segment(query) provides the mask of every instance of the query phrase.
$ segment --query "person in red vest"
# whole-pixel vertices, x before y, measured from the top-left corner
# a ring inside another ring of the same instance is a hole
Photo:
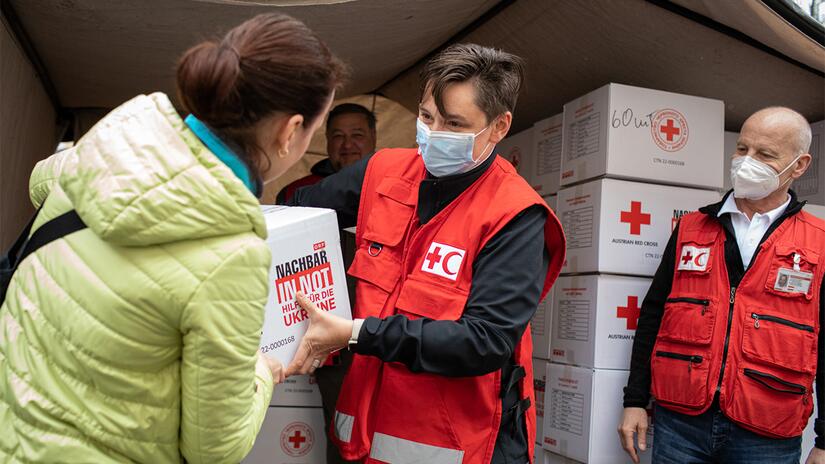
[[[790,186],[811,164],[811,128],[803,116],[789,108],[772,107],[754,113],[743,125],[732,160],[731,177],[733,188],[722,201],[682,217],[670,240],[643,305],[633,346],[630,374],[624,396],[624,414],[618,429],[623,447],[638,464],[634,435],[640,450],[645,451],[648,417],[645,409],[652,395],[655,400],[655,433],[652,459],[654,463],[697,463],[799,464],[801,435],[814,411],[814,394],[818,403],[815,447],[807,458],[807,464],[825,464],[825,410],[822,323],[825,319],[825,222],[807,213]]]
[[[495,154],[495,145],[508,134],[523,76],[523,61],[514,55],[478,45],[460,44],[448,47],[428,62],[423,71],[417,130],[418,149],[384,149],[311,187],[299,190],[289,204],[335,208],[342,226],[357,224],[357,249],[348,273],[357,279],[352,322],[320,311],[302,295],[297,300],[310,314],[310,325],[286,374],[313,372],[332,351],[348,346],[356,354],[344,383],[330,427],[332,438],[345,459],[369,462],[485,463],[534,463],[535,423],[530,319],[558,275],[565,253],[565,241],[560,223],[541,197],[517,174],[511,164]]]
[[[282,204],[291,199],[297,189],[306,186],[314,185],[326,177],[333,174],[365,157],[374,153],[376,145],[376,117],[371,111],[361,105],[350,103],[338,104],[329,114],[326,123],[327,158],[320,161],[312,166],[310,174],[289,184],[278,193],[276,200],[276,204]]]

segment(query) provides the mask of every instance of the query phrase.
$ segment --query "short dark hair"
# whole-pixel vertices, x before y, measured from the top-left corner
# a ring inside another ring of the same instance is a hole
[[[369,128],[374,131],[376,127],[376,118],[373,112],[372,112],[365,107],[361,105],[353,103],[342,103],[333,108],[329,113],[326,124],[326,130],[329,132],[333,119],[341,115],[348,114],[361,114],[365,116],[367,120]]]
[[[455,44],[442,51],[426,64],[421,74],[420,101],[428,90],[431,91],[439,112],[444,113],[442,97],[444,89],[450,84],[471,81],[476,85],[476,103],[485,113],[489,121],[507,111],[514,111],[524,76],[524,62],[522,58],[496,49],[475,44]]]

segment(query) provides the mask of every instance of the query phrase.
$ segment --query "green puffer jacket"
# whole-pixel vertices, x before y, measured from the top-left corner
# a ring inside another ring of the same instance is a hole
[[[27,258],[15,273],[4,305],[0,309],[0,462],[79,462],[206,463],[239,462],[252,448],[272,395],[272,378],[266,363],[257,358],[271,257],[264,240],[267,230],[256,199],[226,165],[213,155],[187,127],[164,94],[135,97],[106,116],[74,147],[39,163],[31,176],[31,197],[35,206],[45,203],[33,228],[73,208],[89,227],[48,245]]]

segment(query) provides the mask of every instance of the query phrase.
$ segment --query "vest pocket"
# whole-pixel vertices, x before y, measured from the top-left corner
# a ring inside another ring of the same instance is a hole
[[[713,334],[716,317],[715,305],[713,301],[706,298],[691,295],[667,298],[665,305],[665,309],[658,337],[664,340],[695,345],[706,345],[710,343]]]
[[[709,372],[709,364],[702,355],[693,353],[683,353],[662,349],[658,342],[651,361],[652,377],[652,392],[657,401],[695,409],[703,407],[707,399],[707,388]]]
[[[814,356],[816,340],[815,331],[813,326],[788,319],[755,307],[746,313],[744,324],[742,347],[744,353],[749,360],[763,363],[795,371],[814,373],[816,369],[816,356]]]
[[[463,313],[468,297],[468,291],[434,282],[424,282],[412,276],[404,281],[396,305],[399,314],[407,315],[412,319],[423,317],[436,320],[458,320]]]
[[[817,275],[817,263],[820,255],[814,251],[787,244],[777,244],[774,248],[774,255],[766,278],[765,287],[769,293],[786,298],[803,298],[810,300],[813,296],[813,290],[821,277]]]
[[[790,373],[782,374],[765,369],[745,368],[740,371],[735,383],[736,387],[729,401],[729,411],[731,418],[771,436],[780,437],[791,437],[800,435],[807,421],[813,406],[809,398],[810,392],[803,382],[809,383],[804,375]]]
[[[347,273],[358,280],[356,287],[356,300],[353,304],[353,317],[362,318],[370,316],[380,317],[383,308],[390,294],[400,279],[401,271],[401,265],[400,260],[392,250],[384,249],[378,253],[370,252],[376,248],[372,243],[367,246],[356,250],[353,261]],[[370,307],[365,307],[364,301],[368,303]]]

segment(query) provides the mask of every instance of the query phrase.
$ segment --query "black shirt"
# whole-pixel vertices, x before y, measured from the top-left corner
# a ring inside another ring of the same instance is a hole
[[[514,350],[537,307],[549,263],[549,254],[544,245],[544,227],[548,212],[542,207],[537,205],[525,209],[488,241],[473,262],[473,277],[466,307],[458,321],[435,320],[426,318],[411,320],[403,315],[366,319],[354,349],[358,354],[375,356],[385,362],[401,362],[414,372],[424,372],[453,377],[482,375],[502,369],[502,384],[506,388],[512,376],[522,372],[513,360]],[[288,204],[332,208],[338,213],[339,227],[355,226],[362,185],[369,160],[363,159],[313,186],[299,189]],[[419,222],[425,224],[477,180],[492,164],[495,157],[491,156],[479,166],[466,173],[443,178],[429,176],[420,183],[417,209]],[[513,388],[503,399],[502,421],[492,463],[526,463],[528,446],[535,446],[527,442],[522,411],[527,406],[519,401],[517,389]]]
[[[634,340],[628,384],[624,391],[624,407],[646,407],[650,399],[651,370],[650,369],[651,355],[664,312],[665,301],[671,291],[676,260],[678,228],[678,224],[666,247],[662,260],[643,303]],[[825,450],[825,401],[823,397],[825,386],[825,330],[820,330],[818,342],[818,351],[819,355],[815,382],[818,407],[815,429],[817,436],[815,446]],[[725,258],[730,285],[734,287],[738,286],[745,272],[736,238],[729,214],[724,214],[718,219],[725,231]],[[790,190],[791,200],[783,214],[770,226],[761,240],[760,245],[769,237],[784,220],[802,210],[804,203],[798,201],[795,193]],[[716,218],[730,191],[721,202],[701,208],[700,212]],[[820,288],[820,323],[825,322],[825,281]],[[757,248],[753,261],[759,252]]]

